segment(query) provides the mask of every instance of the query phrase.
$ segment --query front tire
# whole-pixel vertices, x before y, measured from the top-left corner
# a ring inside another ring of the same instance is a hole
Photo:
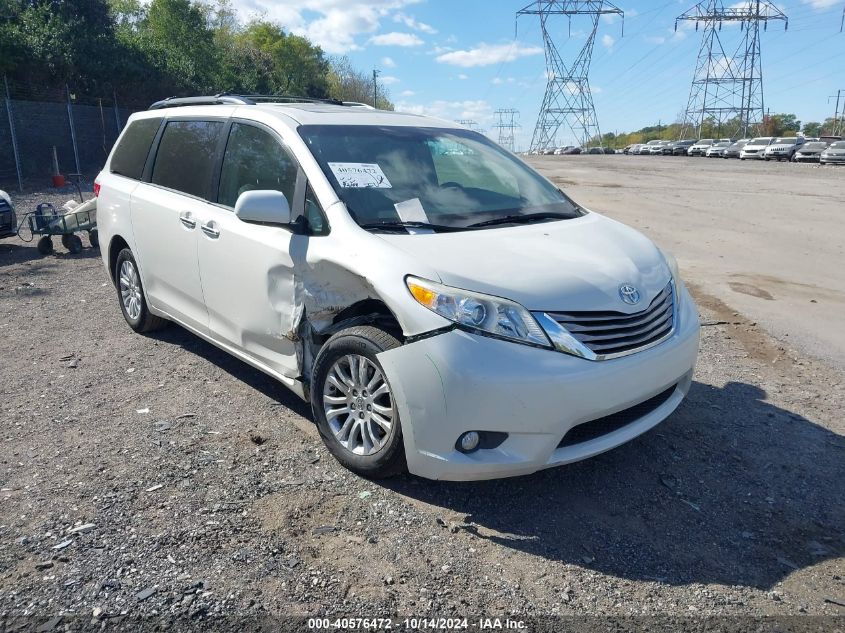
[[[361,476],[369,478],[385,478],[404,472],[406,465],[402,432],[395,397],[377,357],[379,353],[401,346],[397,339],[383,330],[369,326],[347,328],[335,334],[324,344],[315,362],[311,387],[312,410],[321,436],[327,448],[344,467]]]
[[[137,264],[130,249],[124,248],[118,255],[115,267],[115,283],[122,313],[127,323],[135,332],[142,333],[150,332],[164,327],[168,321],[151,313],[148,308]]]

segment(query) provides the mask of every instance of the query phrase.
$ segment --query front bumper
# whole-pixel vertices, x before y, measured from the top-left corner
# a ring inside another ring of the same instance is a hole
[[[845,155],[827,155],[820,157],[820,162],[825,163],[845,163]]]
[[[432,479],[469,480],[516,476],[581,460],[614,448],[651,429],[674,411],[688,391],[698,351],[699,329],[697,309],[685,288],[681,288],[682,304],[674,334],[668,340],[648,350],[608,361],[589,361],[555,351],[541,349],[454,330],[383,352],[378,356],[393,390],[402,422],[408,469],[415,474]],[[571,427],[622,411],[665,391],[675,385],[667,400],[648,413],[611,432],[574,445],[557,447]],[[458,436],[469,430],[504,432],[509,436],[499,447],[465,454],[454,448]]]

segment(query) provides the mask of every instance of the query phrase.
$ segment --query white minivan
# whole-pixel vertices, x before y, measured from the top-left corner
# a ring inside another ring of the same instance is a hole
[[[519,475],[593,456],[637,437],[669,416],[689,390],[698,350],[698,311],[678,274],[675,260],[634,229],[585,209],[519,159],[480,134],[447,121],[335,102],[276,102],[221,95],[167,100],[131,117],[97,180],[99,232],[103,258],[127,323],[137,332],[148,332],[172,321],[273,377],[309,402],[325,445],[344,466],[366,477],[381,477],[405,471],[435,479],[469,480]]]

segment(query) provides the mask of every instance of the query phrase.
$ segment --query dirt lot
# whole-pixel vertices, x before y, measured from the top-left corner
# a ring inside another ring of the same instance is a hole
[[[783,228],[762,220],[773,213],[767,183],[792,186],[781,174],[816,174],[808,167],[753,165],[755,177],[739,183],[725,168],[705,162],[639,157],[577,157],[569,163],[540,160],[583,203],[634,223],[675,252],[699,300],[704,324],[701,355],[690,397],[670,419],[641,439],[589,461],[517,479],[467,484],[435,483],[410,477],[372,483],[346,473],[322,447],[306,406],[265,376],[175,326],[149,337],[135,335],[126,327],[96,250],[40,258],[33,247],[12,239],[0,241],[0,338],[3,342],[0,469],[0,623],[22,620],[34,626],[61,614],[70,622],[115,623],[121,614],[167,623],[177,618],[240,631],[243,617],[293,614],[378,615],[784,615],[845,613],[845,440],[843,371],[832,355],[817,361],[800,337],[774,338],[762,325],[761,310],[798,300],[804,326],[822,341],[837,341],[831,322],[815,314],[842,298],[841,249],[811,246],[820,274],[811,283],[832,289],[813,304],[803,301],[801,274],[765,262],[791,257]],[[690,201],[743,189],[743,226],[754,226],[762,241],[734,238],[713,217],[722,210]],[[745,310],[748,294],[722,289],[732,275],[773,295],[759,308]],[[819,201],[803,217],[814,228],[830,220]],[[783,209],[807,209],[806,196],[783,194]],[[841,171],[828,183],[842,210]],[[842,234],[841,225],[830,221],[826,246]],[[670,184],[671,205],[657,206],[654,201]],[[772,291],[760,274],[788,281]],[[29,207],[32,196],[15,200]]]

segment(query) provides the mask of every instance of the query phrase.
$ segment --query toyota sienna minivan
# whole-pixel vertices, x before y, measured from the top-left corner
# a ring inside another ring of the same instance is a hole
[[[172,321],[273,377],[310,403],[318,429],[329,451],[348,469],[371,478],[407,471],[427,478],[465,480],[519,475],[588,458],[637,437],[671,415],[689,389],[698,350],[698,313],[672,258],[637,231],[583,207],[512,154],[479,134],[447,121],[335,102],[281,102],[222,95],[167,100],[131,117],[96,182],[101,250],[125,320],[136,332],[150,332]]]

